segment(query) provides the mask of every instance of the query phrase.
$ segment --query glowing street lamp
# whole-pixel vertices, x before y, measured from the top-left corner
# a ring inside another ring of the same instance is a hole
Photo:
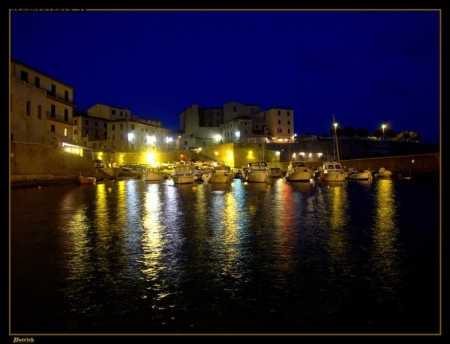
[[[385,131],[386,125],[384,124],[382,124],[382,131],[383,139],[384,141]]]

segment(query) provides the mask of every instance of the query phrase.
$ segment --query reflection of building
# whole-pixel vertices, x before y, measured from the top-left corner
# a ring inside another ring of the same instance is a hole
[[[178,147],[185,148],[200,147],[213,144],[234,142],[235,143],[268,141],[269,142],[289,142],[293,140],[294,132],[294,113],[292,109],[282,108],[272,108],[262,112],[260,105],[245,104],[234,101],[223,104],[221,108],[206,108],[200,107],[196,104],[192,105],[183,111],[180,115],[180,124],[181,130],[184,134],[179,138]]]
[[[62,141],[72,140],[72,123],[73,109],[76,105],[73,100],[73,96],[74,88],[16,60],[10,60],[11,91],[10,100],[10,127],[11,141],[50,144],[58,145]]]

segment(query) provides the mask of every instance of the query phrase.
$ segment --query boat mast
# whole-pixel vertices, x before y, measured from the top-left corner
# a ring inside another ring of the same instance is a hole
[[[335,120],[335,116],[333,113],[333,119],[334,133],[335,147],[337,158],[337,162],[341,163],[340,162],[339,150],[338,146],[337,131],[337,124]]]

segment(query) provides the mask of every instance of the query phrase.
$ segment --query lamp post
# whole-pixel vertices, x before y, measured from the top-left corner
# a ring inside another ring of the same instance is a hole
[[[386,125],[384,124],[382,124],[382,133],[383,137],[382,135],[383,139],[384,141],[385,129]]]

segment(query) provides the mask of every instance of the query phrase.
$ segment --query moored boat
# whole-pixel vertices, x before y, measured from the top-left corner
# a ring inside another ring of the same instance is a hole
[[[86,176],[79,175],[78,178],[78,183],[84,185],[95,184],[96,182],[96,177]]]
[[[234,176],[233,172],[229,166],[225,165],[215,165],[209,173],[205,180],[209,183],[229,183],[234,180]]]
[[[162,181],[165,177],[165,176],[158,168],[152,167],[147,167],[142,173],[142,180],[147,181]]]
[[[352,180],[372,180],[373,178],[372,172],[369,170],[368,169],[356,171],[352,169],[349,169],[349,171],[347,175],[347,179]]]
[[[288,167],[285,178],[286,181],[295,181],[306,182],[311,180],[314,176],[314,172],[312,169],[307,166],[305,161],[291,161]]]
[[[283,177],[283,173],[280,168],[276,167],[273,167],[269,169],[269,178],[279,178]]]
[[[378,172],[374,174],[375,177],[380,178],[391,178],[392,174],[393,173],[389,170],[387,170],[383,167],[381,167]]]
[[[324,162],[320,171],[319,179],[325,181],[339,182],[344,181],[347,179],[347,174],[340,163],[335,161],[327,161],[329,162]]]
[[[345,172],[340,162],[340,158],[338,142],[337,135],[337,124],[335,120],[334,113],[333,115],[334,137],[334,150],[337,157],[337,161],[327,161],[323,163],[320,171],[319,178],[324,181],[335,182],[341,182],[347,180],[347,172]]]
[[[172,179],[175,185],[176,184],[185,184],[194,183],[195,179],[194,174],[194,166],[190,164],[179,164],[174,168],[174,172],[170,175],[170,179]]]
[[[244,181],[251,182],[255,182],[260,183],[267,182],[269,177],[269,172],[268,167],[266,162],[252,162],[247,164],[247,169],[243,178]]]

